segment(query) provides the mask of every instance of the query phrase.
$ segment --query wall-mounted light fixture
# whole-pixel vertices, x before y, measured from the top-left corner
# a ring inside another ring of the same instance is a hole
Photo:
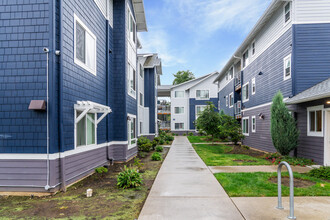
[[[263,76],[263,71],[262,73],[261,71],[257,74],[261,76],[262,74]]]
[[[326,104],[330,105],[330,101],[327,101]]]
[[[262,113],[260,113],[258,114],[259,118],[259,119],[263,120],[265,117]]]

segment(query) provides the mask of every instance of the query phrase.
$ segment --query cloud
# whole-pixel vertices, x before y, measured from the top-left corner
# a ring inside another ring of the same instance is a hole
[[[181,52],[180,51],[172,47],[171,46],[171,38],[170,33],[166,32],[164,29],[157,27],[149,26],[149,33],[147,34],[139,34],[139,38],[141,42],[142,46],[142,49],[138,52],[141,53],[158,53],[160,57],[162,60],[162,64],[164,67],[168,67],[186,63],[186,60],[182,59],[177,55]]]
[[[172,15],[178,16],[178,20],[182,21],[183,27],[187,27],[190,31],[193,30],[204,33],[211,33],[223,28],[231,29],[238,28],[242,28],[246,31],[251,28],[250,25],[256,22],[260,15],[265,9],[269,2],[264,0],[202,0],[164,0],[168,8],[175,11],[176,13],[171,12]]]

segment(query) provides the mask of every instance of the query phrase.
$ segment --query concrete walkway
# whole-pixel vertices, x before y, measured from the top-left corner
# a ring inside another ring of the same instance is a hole
[[[210,169],[212,173],[228,173],[247,172],[277,172],[277,170],[278,166],[273,165],[269,166],[259,165],[261,166],[209,166],[209,170]],[[291,166],[293,172],[304,173],[306,173],[310,171],[311,169],[312,168],[296,166]],[[284,168],[282,168],[282,172],[287,172],[287,170],[284,166]]]
[[[139,216],[139,220],[161,220],[165,219],[174,220],[195,220],[193,219],[204,220],[222,219],[229,220],[244,219],[236,207],[207,167],[194,150],[186,137],[176,137],[154,183],[150,193]]]

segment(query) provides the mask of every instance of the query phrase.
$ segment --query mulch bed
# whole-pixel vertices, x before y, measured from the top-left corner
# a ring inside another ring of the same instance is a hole
[[[315,182],[307,180],[296,178],[295,177],[293,181],[294,183],[294,187],[299,188],[306,188],[315,185]],[[282,185],[289,187],[290,185],[290,178],[288,177],[282,177],[281,179]],[[272,177],[268,180],[272,183],[278,184],[277,183],[277,177]]]
[[[241,145],[228,145],[234,148],[230,151],[225,153],[230,154],[242,154],[252,156],[252,157],[263,158],[265,154],[264,152],[258,151],[250,148],[250,149],[245,148],[240,146]],[[248,161],[251,162],[255,162],[253,161]]]

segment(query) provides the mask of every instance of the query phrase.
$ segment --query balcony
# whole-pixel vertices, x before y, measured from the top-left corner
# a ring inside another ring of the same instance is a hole
[[[235,86],[235,90],[236,92],[240,90],[242,86],[242,72],[240,71],[239,73],[235,75],[235,80],[234,82]]]
[[[241,101],[236,101],[238,102],[234,104],[235,116],[236,119],[241,119],[242,118],[241,107]]]
[[[157,113],[160,114],[171,114],[171,106],[167,105],[158,105],[157,109]]]
[[[164,130],[170,130],[171,128],[171,122],[163,121],[161,123],[160,121],[159,129]]]

